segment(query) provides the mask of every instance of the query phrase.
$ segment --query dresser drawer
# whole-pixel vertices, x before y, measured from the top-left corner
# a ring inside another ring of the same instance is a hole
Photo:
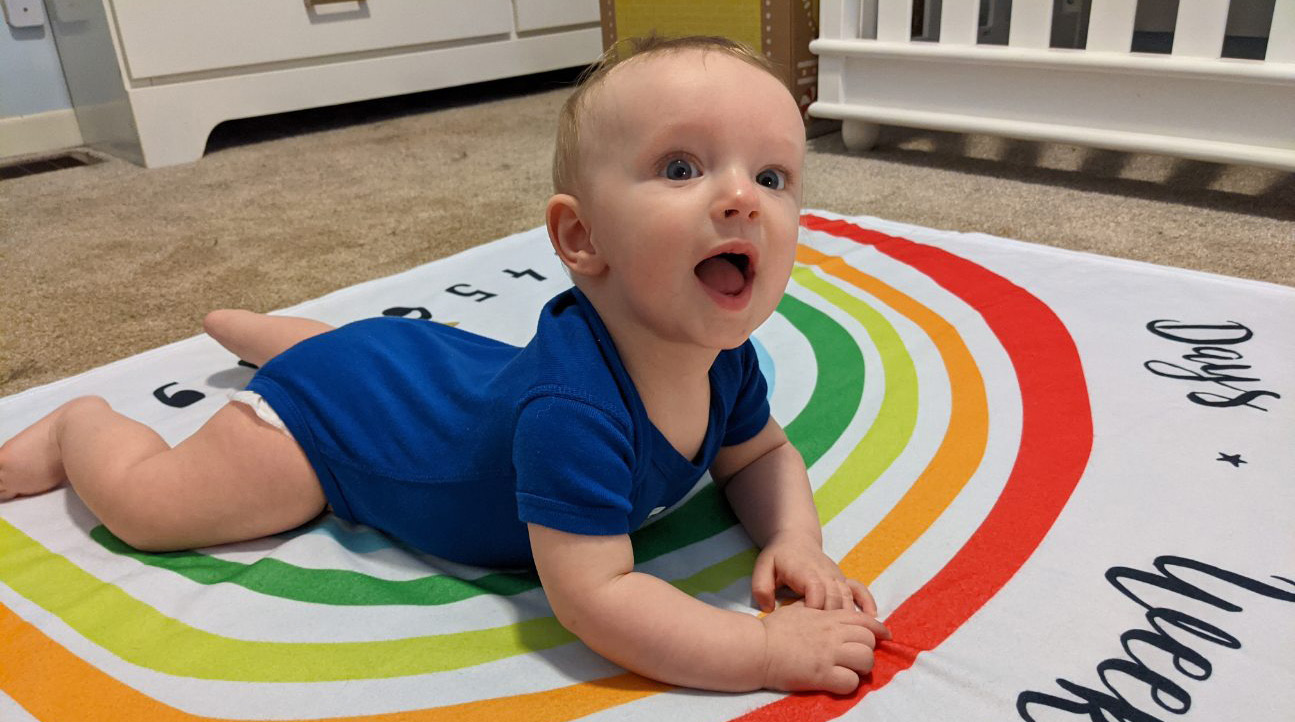
[[[302,0],[110,0],[130,76],[137,79],[364,52],[432,44],[493,35],[507,36],[513,29],[513,12],[510,0],[376,0],[312,4]]]
[[[517,29],[519,33],[585,24],[599,23],[600,19],[599,0],[516,0],[516,15]]]

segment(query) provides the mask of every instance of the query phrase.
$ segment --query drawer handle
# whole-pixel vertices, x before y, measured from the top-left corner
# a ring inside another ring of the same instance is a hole
[[[310,7],[318,5],[348,3],[356,3],[362,5],[367,4],[367,0],[304,0],[306,6]]]

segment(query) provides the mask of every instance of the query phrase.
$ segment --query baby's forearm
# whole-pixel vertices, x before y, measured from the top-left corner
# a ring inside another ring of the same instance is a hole
[[[708,690],[738,692],[764,687],[766,646],[764,625],[758,618],[745,614],[718,609],[685,594],[661,579],[643,573],[631,572],[615,578],[580,600],[567,600],[558,615],[563,624],[597,652],[629,670],[666,683]]]
[[[764,547],[777,535],[787,533],[803,534],[821,544],[821,529],[804,463],[801,456],[790,443],[783,443],[749,464],[725,483],[724,492],[744,528],[758,546]]]

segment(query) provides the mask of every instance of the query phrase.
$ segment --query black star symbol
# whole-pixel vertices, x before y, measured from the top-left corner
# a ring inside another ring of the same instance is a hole
[[[1242,464],[1249,463],[1241,458],[1240,454],[1226,454],[1220,451],[1218,461],[1225,461],[1232,464],[1234,467],[1238,467]]]

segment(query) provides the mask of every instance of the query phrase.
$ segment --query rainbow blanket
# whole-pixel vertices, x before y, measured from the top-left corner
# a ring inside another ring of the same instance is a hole
[[[67,489],[0,505],[0,719],[45,722],[215,720],[678,720],[1290,720],[1295,698],[1295,289],[1067,252],[1003,239],[813,212],[804,215],[797,268],[779,311],[755,334],[775,412],[809,465],[829,554],[872,589],[895,639],[879,647],[875,670],[854,695],[716,694],[671,688],[627,673],[592,653],[555,621],[532,572],[472,569],[410,552],[371,530],[326,517],[301,530],[264,540],[185,553],[141,554],[114,539]],[[338,323],[378,314],[429,318],[518,344],[526,342],[541,304],[568,283],[539,228],[392,277],[355,286],[285,311]],[[195,429],[253,374],[206,337],[196,337],[0,401],[0,438],[6,438],[69,397],[97,393],[175,442]],[[751,544],[707,479],[686,500],[633,536],[639,567],[716,606],[750,614]]]

